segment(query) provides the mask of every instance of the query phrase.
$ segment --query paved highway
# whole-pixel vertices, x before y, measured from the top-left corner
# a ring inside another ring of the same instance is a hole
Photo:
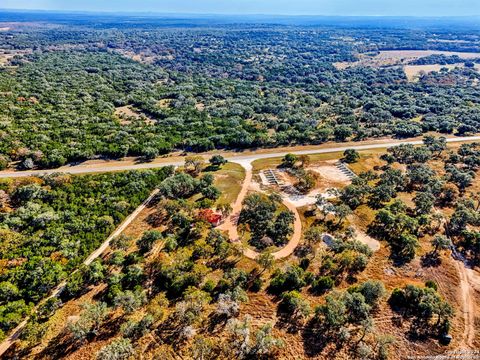
[[[78,174],[108,172],[132,170],[158,168],[166,166],[178,166],[183,165],[184,160],[177,160],[157,162],[132,164],[123,160],[115,161],[114,166],[112,161],[104,164],[99,164],[79,165],[63,167],[58,169],[23,171],[0,171],[0,178],[14,178],[28,176],[35,176],[60,172],[74,174]],[[397,141],[385,142],[385,140],[362,145],[361,142],[357,145],[329,147],[310,148],[307,150],[290,150],[286,149],[276,152],[271,152],[253,153],[246,155],[239,155],[236,153],[225,153],[224,157],[232,162],[243,161],[247,161],[252,162],[256,160],[269,158],[282,157],[288,153],[300,155],[307,155],[327,153],[342,152],[347,149],[364,150],[378,149],[385,148],[406,144],[418,145],[422,144],[422,140],[402,141]],[[455,137],[447,138],[448,143],[480,141],[480,136],[472,136],[468,137]],[[207,157],[212,155],[210,154],[203,156]]]

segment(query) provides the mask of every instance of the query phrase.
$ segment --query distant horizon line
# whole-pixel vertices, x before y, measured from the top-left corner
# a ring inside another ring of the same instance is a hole
[[[4,8],[0,8],[0,12],[44,13],[48,13],[98,15],[133,15],[137,16],[141,15],[146,17],[167,16],[206,16],[215,17],[219,16],[242,17],[269,17],[273,18],[277,17],[330,18],[374,18],[407,19],[465,19],[480,18],[480,14],[470,15],[414,15],[377,15],[373,14],[367,15],[336,15],[314,14],[290,14],[246,13],[238,14],[232,13],[219,13],[201,12],[185,13],[181,12],[135,11],[86,10],[72,10],[50,9],[26,9]]]

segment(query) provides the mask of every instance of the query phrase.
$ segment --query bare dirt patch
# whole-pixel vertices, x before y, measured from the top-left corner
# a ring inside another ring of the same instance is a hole
[[[162,109],[168,109],[170,106],[172,102],[172,99],[162,99],[157,102],[157,106],[161,108]]]
[[[145,124],[150,125],[155,123],[155,120],[150,118],[144,114],[138,112],[134,110],[131,106],[128,105],[126,106],[116,108],[115,113],[116,116],[120,119],[120,123],[123,125],[128,125],[132,123],[132,121],[139,120],[144,120]]]
[[[120,118],[120,123],[123,125],[127,125],[131,124],[132,121],[128,119],[132,118],[136,119],[140,119],[140,115],[134,111],[132,110],[130,106],[125,106],[121,107],[117,107],[114,114]]]
[[[336,62],[332,65],[338,70],[344,70],[350,67],[354,63],[348,62]]]
[[[198,103],[195,105],[195,109],[202,112],[203,111],[205,110],[205,105],[202,103]]]
[[[308,168],[308,170],[311,170],[317,173],[325,180],[336,183],[342,183],[343,185],[349,183],[350,181],[349,177],[338,168],[335,164],[338,160],[331,160],[320,163],[319,165]]]
[[[371,237],[361,230],[358,227],[354,226],[355,232],[356,234],[355,239],[368,246],[374,252],[379,250],[381,246],[379,241]]]
[[[156,57],[151,54],[144,52],[137,53],[121,49],[120,50],[116,50],[114,51],[134,61],[145,64],[152,64],[156,59]]]

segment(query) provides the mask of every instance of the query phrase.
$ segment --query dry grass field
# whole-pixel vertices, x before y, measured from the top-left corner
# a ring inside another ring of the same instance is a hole
[[[451,70],[457,68],[465,68],[464,63],[459,63],[457,64],[451,64],[441,65],[437,64],[423,65],[405,65],[404,68],[405,73],[409,81],[415,81],[423,73],[427,74],[433,72],[438,72],[444,68]],[[475,64],[475,69],[480,70],[480,64]]]
[[[217,201],[217,203],[233,203],[237,197],[241,189],[242,184],[245,177],[245,169],[238,164],[234,163],[226,163],[222,168],[222,169],[214,173],[215,178],[214,185],[223,193]]]
[[[30,51],[24,50],[4,50],[0,49],[0,66],[3,66],[8,64],[11,59],[18,55],[24,55],[30,53]]]
[[[480,53],[472,52],[454,52],[448,51],[426,50],[390,50],[388,51],[382,51],[377,55],[373,58],[380,60],[388,61],[392,60],[406,62],[404,61],[414,60],[423,57],[434,55],[457,56],[463,59],[472,59],[480,57]]]
[[[354,62],[338,62],[333,65],[339,70],[344,70],[350,67],[365,66],[376,67],[391,66],[404,65],[414,60],[432,55],[457,56],[464,60],[468,60],[480,58],[480,53],[464,52],[434,51],[436,50],[393,50],[389,51],[381,51],[377,54],[373,56],[366,54],[357,54],[358,61]],[[412,70],[409,69],[408,75]],[[441,66],[444,67],[452,67],[450,66]],[[456,63],[452,66],[455,67]],[[431,71],[437,71],[436,69]]]
[[[155,123],[155,120],[152,119],[144,114],[142,114],[136,111],[131,107],[133,106],[126,105],[128,106],[124,106],[116,108],[115,113],[119,120],[122,125],[128,125],[132,123],[132,121],[136,121],[143,120],[145,124],[150,125]]]

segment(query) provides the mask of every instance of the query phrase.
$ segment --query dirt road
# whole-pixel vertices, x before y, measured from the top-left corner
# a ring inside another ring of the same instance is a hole
[[[235,202],[232,207],[232,213],[222,225],[217,228],[220,230],[227,231],[232,242],[240,242],[237,228],[238,218],[242,209],[242,204],[250,188],[252,181],[252,165],[250,160],[238,160],[234,161],[246,169],[245,178],[241,190]],[[272,254],[276,260],[287,257],[291,255],[300,242],[302,225],[301,224],[301,220],[296,206],[287,200],[284,199],[283,204],[293,213],[295,218],[294,223],[294,231],[287,245],[278,251],[273,253]],[[260,254],[251,248],[245,248],[243,251],[243,255],[251,259],[256,259]]]
[[[466,349],[475,349],[475,344],[476,310],[477,306],[475,298],[475,292],[480,292],[480,275],[473,269],[469,266],[468,262],[461,253],[457,251],[456,247],[452,245],[451,249],[454,262],[460,278],[459,296],[461,300],[462,310],[464,321],[464,333],[459,345],[459,350]]]
[[[250,185],[252,180],[252,167],[251,162],[244,161],[242,162],[238,162],[245,170],[245,177],[240,191],[237,198],[232,206],[232,210],[231,215],[227,218],[223,224],[218,227],[219,230],[227,231],[231,240],[231,241],[235,242],[239,241],[239,237],[237,227],[238,218],[242,209],[242,203],[246,196],[249,190]],[[248,257],[255,258],[254,254],[249,254],[253,256],[253,257],[246,255]]]
[[[464,331],[462,340],[460,343],[460,348],[464,349],[468,348],[475,349],[475,325],[476,303],[474,295],[475,289],[480,290],[480,281],[479,276],[475,273],[473,269],[467,268],[463,262],[459,260],[455,260],[455,265],[460,277],[460,285],[459,289],[462,302],[462,311],[464,315]]]
[[[283,204],[293,213],[295,218],[294,222],[294,226],[293,233],[288,243],[283,248],[276,252],[272,254],[276,260],[281,259],[287,257],[291,255],[298,245],[301,239],[302,231],[302,225],[300,217],[297,209],[294,205],[287,201],[284,201]]]
[[[111,241],[122,233],[131,223],[146,207],[159,191],[156,188],[145,201],[121,223],[113,233],[84,261],[84,265],[89,265],[96,259],[102,255],[105,250],[109,247]],[[18,338],[25,327],[30,317],[28,317],[19,324],[5,340],[0,343],[0,358]],[[44,299],[34,308],[33,312],[37,311],[38,307],[46,301],[54,297],[58,297],[66,285],[66,281],[63,281],[53,289],[48,297]]]

